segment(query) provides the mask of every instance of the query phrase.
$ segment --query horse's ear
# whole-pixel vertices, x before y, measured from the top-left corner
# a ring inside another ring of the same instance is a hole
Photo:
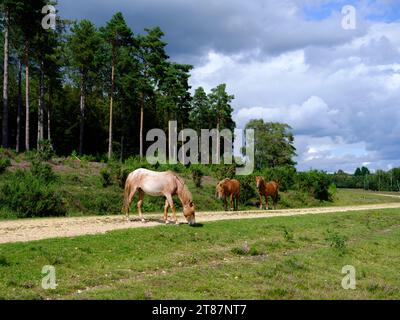
[[[190,201],[189,205],[191,206],[189,207],[193,207],[194,203],[193,205],[193,201]]]

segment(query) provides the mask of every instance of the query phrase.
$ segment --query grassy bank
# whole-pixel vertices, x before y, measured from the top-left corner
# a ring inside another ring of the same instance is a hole
[[[115,231],[102,235],[63,238],[22,243],[0,245],[0,297],[8,299],[22,298],[35,299],[95,299],[190,299],[306,299],[400,299],[400,281],[398,275],[400,235],[400,210],[386,210],[262,219],[212,222],[196,228],[185,226],[163,226],[151,228]],[[41,270],[44,265],[55,265],[58,284],[57,290],[43,290],[40,285],[42,277]],[[345,264],[356,267],[356,290],[345,290],[340,286],[344,275],[340,272]]]
[[[123,191],[121,182],[115,178],[118,174],[118,168],[113,168],[113,164],[109,165],[97,162],[90,162],[84,159],[79,160],[74,158],[58,158],[50,161],[46,165],[50,166],[56,177],[55,181],[49,187],[53,193],[62,198],[63,208],[59,210],[69,216],[105,215],[121,213]],[[278,209],[287,208],[298,208],[322,206],[349,205],[395,202],[400,200],[389,197],[383,197],[367,191],[350,189],[336,189],[330,201],[317,200],[314,196],[305,190],[288,190],[280,193],[280,199],[278,203]],[[205,175],[201,181],[201,186],[196,186],[192,178],[191,171],[182,166],[177,166],[178,173],[184,178],[193,194],[195,204],[198,211],[217,211],[223,208],[222,201],[215,197],[215,186],[218,181],[218,171],[212,171],[216,168],[204,167]],[[1,176],[0,183],[0,188],[5,184],[10,184],[11,180],[21,184],[21,178],[15,178],[13,173],[19,170],[29,171],[31,164],[22,154],[12,158],[11,165]],[[248,182],[246,191],[242,193],[242,200],[240,204],[240,209],[255,209],[258,205],[258,199],[252,177]],[[163,198],[146,196],[143,205],[144,213],[162,212],[164,204]],[[0,209],[0,219],[12,219],[17,217],[16,211],[2,205]],[[29,189],[32,177],[27,176],[24,181],[28,181],[19,192],[24,197]],[[32,191],[30,201],[25,205],[29,208],[36,204],[36,191]],[[105,169],[110,171],[109,182],[105,184],[104,173]],[[43,185],[42,194],[50,194]],[[178,210],[180,210],[180,200],[175,199]],[[134,168],[137,163],[127,164]],[[131,208],[135,211],[135,201]],[[15,202],[21,197],[17,195]]]

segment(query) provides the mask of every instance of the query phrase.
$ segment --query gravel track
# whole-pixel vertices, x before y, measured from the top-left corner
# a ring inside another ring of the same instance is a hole
[[[32,219],[0,221],[0,243],[24,242],[43,239],[63,237],[72,237],[82,235],[99,234],[118,229],[138,228],[159,226],[164,224],[162,218],[163,214],[150,214],[146,215],[146,223],[142,223],[134,213],[131,217],[131,221],[126,221],[122,215],[114,216],[67,217],[57,218],[40,218]],[[304,208],[300,209],[264,210],[257,210],[233,212],[196,212],[196,222],[200,223],[214,221],[240,219],[269,218],[269,217],[288,216],[311,214],[325,214],[339,212],[400,208],[400,203],[395,203],[351,206]],[[180,223],[184,223],[184,219],[181,213],[177,213]],[[381,194],[385,196],[396,197],[400,198],[400,196]],[[168,227],[176,227],[172,225]]]

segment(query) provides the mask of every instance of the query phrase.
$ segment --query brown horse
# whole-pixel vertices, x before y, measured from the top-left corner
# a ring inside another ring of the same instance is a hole
[[[173,218],[176,224],[178,224],[175,207],[173,201],[172,196],[177,195],[182,203],[184,216],[190,225],[195,225],[195,207],[192,199],[192,195],[185,184],[183,180],[174,173],[170,171],[162,172],[157,172],[141,168],[130,173],[127,178],[125,185],[123,210],[126,214],[126,219],[129,220],[129,207],[136,192],[139,192],[139,200],[137,203],[138,212],[142,222],[145,222],[141,209],[144,196],[146,194],[154,196],[165,196],[164,217],[165,222],[168,223],[168,208],[171,207]]]
[[[227,197],[230,197],[230,204],[231,210],[233,210],[237,211],[238,209],[238,204],[240,193],[240,184],[239,180],[226,178],[219,182],[216,187],[216,192],[219,198],[223,198],[224,200],[224,210],[227,211]]]
[[[260,208],[261,210],[263,205],[262,200],[263,195],[265,198],[266,203],[266,207],[267,211],[269,209],[268,202],[268,196],[272,196],[271,197],[273,201],[273,206],[275,210],[278,199],[278,194],[279,184],[275,181],[271,181],[267,183],[264,180],[261,176],[257,176],[256,179],[256,183],[259,194],[260,200]]]

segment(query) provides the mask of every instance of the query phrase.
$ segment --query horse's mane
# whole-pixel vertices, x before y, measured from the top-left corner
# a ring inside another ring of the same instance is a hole
[[[167,171],[170,173],[179,181],[181,185],[179,189],[180,189],[180,197],[182,198],[183,202],[187,203],[192,201],[192,194],[188,188],[184,180],[178,175],[174,172],[170,171]]]

